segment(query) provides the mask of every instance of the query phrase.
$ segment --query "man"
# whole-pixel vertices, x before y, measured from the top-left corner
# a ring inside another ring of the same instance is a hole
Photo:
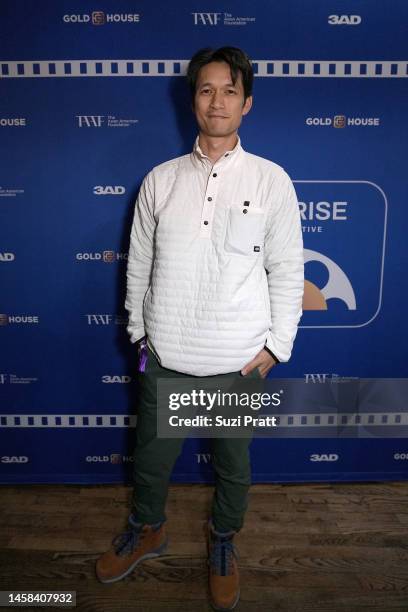
[[[243,117],[251,110],[253,73],[249,59],[241,49],[224,47],[218,50],[206,49],[198,51],[190,61],[187,76],[192,96],[192,107],[199,129],[192,152],[154,167],[144,178],[136,203],[128,258],[126,308],[129,313],[129,334],[139,350],[140,403],[138,409],[134,471],[134,490],[128,531],[114,538],[112,548],[97,561],[97,577],[103,582],[113,582],[126,576],[144,559],[159,555],[166,549],[165,505],[170,474],[182,447],[182,439],[158,439],[156,425],[157,402],[156,380],[163,377],[244,376],[265,378],[276,363],[288,361],[301,315],[303,288],[303,246],[297,198],[291,180],[281,167],[270,161],[244,151],[237,132]],[[213,462],[216,475],[216,486],[208,528],[209,577],[212,606],[219,610],[232,610],[239,600],[239,577],[233,535],[242,528],[250,483],[249,438],[213,439]]]

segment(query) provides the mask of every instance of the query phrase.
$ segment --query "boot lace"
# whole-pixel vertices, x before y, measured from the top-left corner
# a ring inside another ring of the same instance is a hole
[[[141,529],[131,529],[115,537],[112,543],[115,550],[115,552],[118,556],[122,556],[133,553],[135,549],[139,544],[144,535]]]
[[[218,538],[213,540],[213,542],[210,554],[210,563],[213,570],[216,575],[225,576],[233,574],[233,557],[238,558],[238,553],[231,539],[226,539]]]

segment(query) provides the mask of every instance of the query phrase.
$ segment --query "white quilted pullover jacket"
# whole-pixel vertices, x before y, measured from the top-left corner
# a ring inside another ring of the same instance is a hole
[[[155,353],[163,367],[196,376],[205,376],[241,370],[266,345],[282,363],[289,360],[302,311],[304,268],[302,235],[297,197],[291,179],[280,166],[268,160],[244,151],[239,136],[235,148],[225,153],[215,164],[201,151],[198,135],[192,152],[156,166],[145,176],[136,202],[128,255],[126,308],[129,313],[128,331],[133,344],[146,334],[150,348]]]

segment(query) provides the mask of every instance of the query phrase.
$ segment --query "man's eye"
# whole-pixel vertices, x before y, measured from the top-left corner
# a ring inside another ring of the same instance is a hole
[[[207,88],[206,88],[202,90],[201,89],[201,93],[208,93],[211,91]]]
[[[235,90],[231,89],[230,89],[226,91],[228,92],[227,93],[231,94],[235,94],[236,92]]]

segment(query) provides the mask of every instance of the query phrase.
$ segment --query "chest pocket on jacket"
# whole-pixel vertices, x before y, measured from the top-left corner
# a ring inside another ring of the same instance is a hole
[[[250,256],[256,257],[259,253],[263,251],[265,216],[263,209],[254,207],[243,208],[245,207],[231,207],[227,213],[227,219],[224,243],[224,249],[227,253]]]

